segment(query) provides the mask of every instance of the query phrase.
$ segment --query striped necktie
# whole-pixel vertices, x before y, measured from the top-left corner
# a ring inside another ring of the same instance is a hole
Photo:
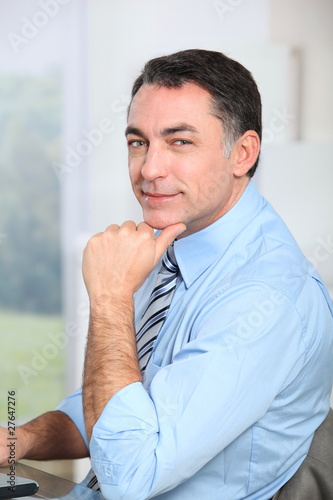
[[[157,277],[155,285],[150,297],[148,305],[143,315],[139,324],[136,336],[137,350],[140,369],[143,373],[150,358],[154,343],[166,317],[177,282],[178,272],[178,268],[175,257],[173,243],[167,250],[164,255],[162,261]]]
[[[166,317],[177,282],[178,272],[178,268],[175,257],[173,243],[172,243],[165,253],[158,273],[155,285],[150,297],[148,305],[141,319],[136,336],[138,358],[141,371],[144,372],[150,358],[154,343]],[[95,490],[100,491],[96,475],[91,470],[89,480],[87,487]]]
[[[99,485],[97,478],[93,470],[91,469],[88,475],[88,482],[86,486],[91,489],[97,491],[101,491]],[[87,481],[87,478],[86,479]]]

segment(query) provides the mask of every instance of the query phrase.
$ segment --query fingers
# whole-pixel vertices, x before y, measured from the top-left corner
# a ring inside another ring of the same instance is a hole
[[[137,231],[142,233],[146,233],[154,238],[155,233],[153,228],[143,221],[139,223],[137,227]]]
[[[113,224],[109,226],[106,229],[106,231],[117,231],[120,227],[120,226],[116,224]],[[102,234],[104,233],[99,233]]]
[[[114,236],[118,235],[123,243],[136,240],[135,246],[138,246],[140,239],[141,241],[141,248],[150,253],[152,259],[155,266],[171,243],[181,234],[186,230],[185,224],[181,223],[174,224],[165,228],[155,239],[154,229],[144,222],[140,222],[137,226],[134,221],[126,221],[120,226],[116,224],[113,224],[107,227],[104,233],[98,233],[90,239],[97,243],[99,237],[106,236],[114,233]],[[141,233],[141,238],[134,237],[136,232],[138,237]]]
[[[107,227],[105,231],[106,232],[116,232],[124,230],[127,231],[132,232],[136,232],[137,228],[137,226],[135,222],[131,220],[127,220],[129,221],[126,221],[120,226],[116,224],[113,224]]]
[[[159,234],[155,240],[155,264],[158,262],[166,250],[175,239],[186,230],[186,225],[183,223],[178,223],[167,227]],[[148,225],[144,222],[141,222],[137,227],[137,231],[142,232],[147,232],[150,237],[154,238],[154,230]]]

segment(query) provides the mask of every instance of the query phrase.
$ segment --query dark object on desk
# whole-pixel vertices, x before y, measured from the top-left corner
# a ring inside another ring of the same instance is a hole
[[[307,456],[298,470],[295,474],[274,496],[272,500],[333,500],[333,411],[331,408],[327,417],[315,433],[312,443]]]
[[[92,490],[80,484],[76,484],[73,482],[53,475],[19,462],[15,464],[15,469],[16,477],[19,477],[34,481],[39,484],[39,490],[35,498],[47,500],[53,499],[62,500],[103,500],[102,494],[100,492]],[[8,466],[0,469],[0,474],[5,475],[10,472],[10,468]],[[3,499],[9,497],[2,497]]]
[[[39,487],[38,483],[35,481],[15,476],[15,479],[11,480],[9,476],[0,472],[0,499],[8,499],[29,496],[34,494],[38,491]]]

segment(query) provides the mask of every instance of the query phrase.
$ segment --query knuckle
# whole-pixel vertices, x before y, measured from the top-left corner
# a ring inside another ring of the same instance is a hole
[[[105,233],[114,232],[120,229],[120,226],[116,224],[112,224],[110,225],[106,228]],[[99,233],[102,234],[104,233]]]
[[[141,231],[140,234],[140,239],[144,242],[145,242],[149,241],[153,239],[151,233],[148,231]]]
[[[98,233],[94,235],[88,240],[86,247],[87,249],[87,247],[91,247],[93,245],[97,242],[99,238],[103,233]]]

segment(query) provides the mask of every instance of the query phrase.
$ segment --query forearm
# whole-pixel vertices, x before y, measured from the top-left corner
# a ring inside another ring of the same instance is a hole
[[[138,364],[135,337],[134,322],[134,307],[132,297],[122,299],[118,297],[112,297],[104,304],[91,304],[90,320],[84,370],[83,393],[83,407],[87,437],[90,441],[93,427],[99,418],[108,401],[120,390],[131,383],[142,381],[141,373]]]
[[[46,460],[59,459],[69,459],[82,458],[88,456],[88,451],[79,431],[71,419],[64,413],[60,411],[53,411],[44,414],[16,429],[18,459]]]
[[[185,228],[184,224],[180,223],[165,228],[156,238],[153,229],[143,222],[138,225],[131,221],[127,221],[120,228],[117,224],[109,226],[104,233],[98,233],[90,239],[84,251],[82,267],[84,279],[90,301],[90,325],[88,335],[84,371],[83,392],[83,410],[87,437],[90,441],[93,428],[109,400],[120,390],[132,383],[142,381],[137,356],[134,326],[134,311],[133,296],[156,266],[166,249]]]

